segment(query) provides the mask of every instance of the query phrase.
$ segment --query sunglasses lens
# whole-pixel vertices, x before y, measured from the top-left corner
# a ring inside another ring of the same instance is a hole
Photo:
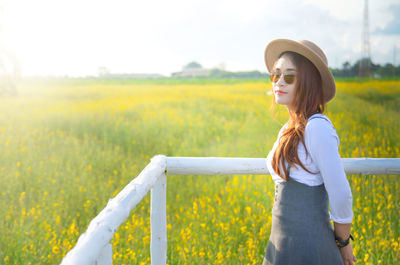
[[[294,82],[295,76],[294,74],[285,74],[284,77],[285,82],[288,84],[292,84]]]
[[[295,78],[295,74],[290,73],[288,74],[283,74],[284,78],[284,81],[288,84],[292,84],[294,82]],[[275,83],[278,82],[282,74],[283,73],[274,74],[276,73],[271,73],[270,76],[271,81]]]
[[[281,75],[275,74],[270,74],[270,78],[272,82],[277,82],[279,80],[280,76]]]

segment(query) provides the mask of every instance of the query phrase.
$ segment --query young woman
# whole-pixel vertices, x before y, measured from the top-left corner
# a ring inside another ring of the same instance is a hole
[[[272,212],[272,223],[271,232],[263,264],[286,265],[326,265],[353,264],[356,260],[349,240],[354,238],[350,235],[353,216],[352,207],[352,193],[342,165],[339,150],[339,139],[332,123],[328,117],[324,115],[325,104],[333,98],[336,90],[334,78],[328,67],[326,56],[318,46],[307,40],[297,41],[285,39],[277,39],[268,44],[265,51],[265,62],[270,75],[275,103],[287,106],[289,119],[279,132],[278,137],[266,160],[267,166],[275,184],[275,197]],[[331,224],[330,219],[334,221],[334,229]]]

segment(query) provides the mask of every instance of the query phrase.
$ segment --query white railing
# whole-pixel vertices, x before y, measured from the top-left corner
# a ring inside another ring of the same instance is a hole
[[[177,175],[225,175],[240,174],[269,175],[264,158],[233,158],[211,157],[167,157],[163,155],[157,155],[152,158],[150,162],[139,175],[128,184],[124,189],[108,202],[107,206],[91,221],[86,232],[80,236],[74,248],[69,251],[62,261],[61,265],[112,265],[112,247],[110,240],[119,227],[128,217],[131,211],[142,199],[151,188],[151,263],[155,265],[165,265],[167,258],[166,202],[166,174]],[[391,174],[400,175],[400,158],[341,158],[346,174],[382,175]]]
[[[166,264],[167,235],[166,230],[166,156],[159,155],[152,158],[151,161],[137,177],[130,182],[123,190],[107,203],[107,205],[90,223],[87,231],[80,236],[74,248],[69,251],[61,263],[63,265],[108,265],[112,264],[112,247],[109,242],[118,228],[128,217],[132,209],[140,202],[151,188],[151,259],[153,264]]]

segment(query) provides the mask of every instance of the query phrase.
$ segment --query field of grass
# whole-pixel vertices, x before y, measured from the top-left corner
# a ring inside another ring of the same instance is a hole
[[[278,105],[276,111],[276,121],[272,118],[270,108],[273,96],[268,93],[272,85],[263,81],[198,81],[148,82],[81,80],[37,81],[21,82],[18,97],[0,97],[0,210],[0,264],[58,264],[86,229],[89,223],[122,188],[138,175],[154,155],[185,156],[266,157],[287,117],[286,109]],[[269,237],[275,185],[269,175],[198,176],[167,176],[168,264],[261,264]],[[326,114],[333,122],[341,142],[340,151],[342,157],[400,157],[400,81],[339,81],[336,98],[329,104]],[[352,188],[354,218],[352,228],[354,252],[360,264],[400,264],[400,258],[400,175],[347,175]],[[113,237],[113,264],[150,264],[149,193]]]

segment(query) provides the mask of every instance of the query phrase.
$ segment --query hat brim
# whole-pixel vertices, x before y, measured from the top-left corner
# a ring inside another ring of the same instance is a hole
[[[303,44],[297,41],[286,39],[277,39],[270,42],[267,46],[264,54],[266,66],[270,74],[273,70],[273,66],[275,62],[283,52],[288,51],[295,52],[305,57],[312,62],[319,72],[321,76],[322,82],[322,88],[324,92],[324,98],[325,102],[330,101],[335,95],[336,91],[336,87],[335,83],[334,78],[326,63],[313,51],[309,48]]]

